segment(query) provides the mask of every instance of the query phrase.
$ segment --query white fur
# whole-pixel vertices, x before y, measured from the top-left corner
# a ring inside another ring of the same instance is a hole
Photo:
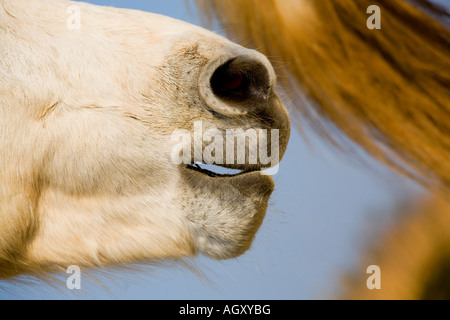
[[[260,126],[260,120],[243,112],[238,105],[226,106],[207,92],[209,83],[199,82],[218,65],[237,55],[246,55],[261,62],[269,70],[272,86],[275,81],[273,70],[266,58],[258,53],[240,47],[217,35],[198,27],[155,14],[54,0],[29,1],[21,0],[0,0],[0,277],[10,277],[18,274],[57,270],[74,264],[88,267],[140,261],[146,259],[178,258],[193,255],[199,252],[215,258],[228,258],[236,256],[247,250],[263,217],[272,186],[270,181],[251,175],[247,179],[237,178],[231,182],[200,176],[170,163],[170,134],[177,129],[191,129],[194,120],[201,120],[218,128],[255,127]],[[80,6],[81,30],[67,29],[67,8],[72,5]],[[279,115],[285,131],[289,131],[289,122],[283,107],[275,100],[273,114]],[[235,116],[224,120],[214,113],[220,113]],[[285,134],[281,145],[285,149],[289,134]]]

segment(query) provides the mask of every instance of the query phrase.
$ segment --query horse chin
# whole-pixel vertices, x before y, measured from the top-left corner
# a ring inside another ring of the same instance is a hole
[[[187,190],[183,193],[187,196],[183,199],[184,206],[188,219],[191,223],[190,228],[194,239],[196,250],[212,259],[230,259],[241,255],[249,249],[257,231],[262,224],[267,208],[269,199],[274,189],[274,180],[269,176],[263,175],[261,171],[244,172],[236,175],[226,175],[214,176],[186,167],[181,167],[181,174],[183,182]]]

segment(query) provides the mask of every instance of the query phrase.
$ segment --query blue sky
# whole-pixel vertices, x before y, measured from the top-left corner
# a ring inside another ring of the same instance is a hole
[[[203,276],[198,275],[182,265],[175,265],[155,267],[144,267],[138,272],[108,271],[106,276],[99,276],[104,287],[83,278],[82,290],[73,292],[66,289],[64,283],[51,285],[39,283],[32,285],[13,285],[0,283],[0,299],[310,299],[327,297],[339,288],[340,277],[349,269],[358,267],[359,260],[365,253],[364,249],[370,235],[375,238],[389,218],[388,211],[399,197],[418,191],[417,187],[376,164],[369,170],[355,163],[349,156],[339,155],[311,134],[309,144],[293,129],[292,139],[276,179],[276,187],[265,222],[257,235],[252,249],[242,257],[228,261],[214,261],[201,257],[189,261]],[[186,1],[180,0],[150,1],[126,0],[91,0],[94,4],[133,8],[163,14],[194,23],[198,23],[195,15],[187,10]]]

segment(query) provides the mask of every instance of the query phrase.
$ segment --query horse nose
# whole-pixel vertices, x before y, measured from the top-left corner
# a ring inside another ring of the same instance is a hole
[[[209,107],[216,112],[223,115],[230,116],[244,115],[250,113],[261,111],[268,106],[268,101],[270,100],[276,80],[275,73],[271,64],[265,56],[253,50],[246,50],[242,53],[228,57],[222,57],[213,62],[208,65],[200,78],[200,92]]]
[[[261,61],[245,56],[239,56],[228,61],[219,67],[212,75],[210,83],[213,93],[219,98],[229,102],[242,103],[250,100],[257,101],[267,101],[271,86],[269,74],[267,67]]]
[[[259,137],[261,132],[270,133],[270,139],[266,135],[265,146],[261,146],[265,140],[259,140],[259,148],[267,148],[267,154],[271,153],[278,148],[280,160],[286,150],[290,135],[290,123],[289,114],[275,92],[276,76],[274,69],[267,57],[256,51],[239,47],[226,47],[223,54],[210,60],[201,67],[199,75],[199,92],[205,108],[209,110],[220,122],[220,126],[229,125],[229,129],[236,128],[242,129],[245,148],[247,139],[246,133],[248,129],[258,129],[267,131],[258,131]],[[246,152],[251,152],[248,147]]]

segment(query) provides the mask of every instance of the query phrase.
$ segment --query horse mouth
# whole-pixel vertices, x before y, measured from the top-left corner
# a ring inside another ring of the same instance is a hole
[[[236,166],[232,167],[214,164],[207,164],[199,162],[195,162],[197,163],[187,165],[187,169],[194,171],[213,178],[231,178],[241,176],[255,172],[263,175],[263,171],[258,167],[251,167],[243,166],[236,168]]]

